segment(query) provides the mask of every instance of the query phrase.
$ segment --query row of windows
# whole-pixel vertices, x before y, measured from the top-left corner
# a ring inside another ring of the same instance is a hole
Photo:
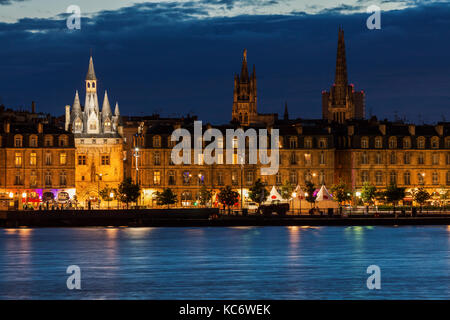
[[[101,158],[101,165],[105,166],[109,166],[110,164],[110,156],[108,155],[102,155]],[[87,156],[85,155],[79,155],[77,161],[78,165],[86,165],[87,163]]]
[[[23,154],[18,152],[16,152],[14,162],[16,167],[21,167],[23,163]],[[37,165],[37,153],[35,152],[31,152],[30,155],[29,161],[29,165],[33,166]],[[66,165],[67,163],[67,153],[63,152],[59,154],[59,165]],[[52,154],[50,153],[45,153],[44,157],[45,155],[44,161],[45,165],[52,165]]]
[[[161,154],[158,152],[153,152],[153,158],[152,165],[156,166],[161,165]],[[299,163],[299,156],[295,153],[291,153],[288,158],[289,164],[293,165]],[[305,153],[303,156],[303,161],[305,165],[311,165],[313,162],[313,155],[309,153]],[[318,164],[322,165],[326,164],[326,156],[324,152],[318,154]],[[224,164],[224,159],[226,157],[222,154],[217,154],[217,164]],[[239,155],[234,152],[232,159],[232,164],[239,164]],[[198,164],[203,165],[204,163],[204,155],[199,153],[198,158]],[[279,161],[282,165],[284,156],[279,155]],[[249,163],[249,156],[246,152],[246,163]],[[169,165],[174,165],[174,164],[170,156],[169,161]],[[140,160],[139,165],[142,165],[142,162]]]
[[[180,182],[184,185],[203,185],[206,181],[206,176],[202,171],[197,174],[187,171],[181,172]],[[325,184],[325,173],[322,171],[318,174],[307,171],[304,174],[304,181],[313,181],[317,176],[319,184]],[[243,178],[243,183],[250,185],[255,181],[255,171],[245,171]],[[240,184],[240,176],[238,172],[232,170],[231,175],[231,184],[235,186]],[[288,175],[288,181],[292,184],[298,184],[298,171],[291,171]],[[161,171],[153,171],[152,183],[155,185],[161,185]],[[215,183],[220,186],[224,184],[224,172],[220,171],[215,173],[216,177]],[[173,171],[168,171],[168,185],[176,185],[176,173]],[[279,171],[276,176],[276,184],[280,186],[283,182],[283,176]]]
[[[53,185],[54,185],[52,173],[47,171],[44,175],[44,184],[49,187]],[[38,176],[36,172],[32,171],[29,177],[29,182],[31,187],[36,187],[38,184]],[[67,184],[67,176],[66,172],[62,171],[59,175],[59,186],[66,186]],[[14,182],[15,185],[23,185],[24,183],[24,177],[20,172],[16,172]]]
[[[387,175],[388,183],[399,184],[401,183],[398,179],[398,175],[396,171],[390,171]],[[402,181],[404,185],[412,185],[412,177],[410,171],[403,172],[403,179]],[[378,186],[383,184],[383,171],[375,171],[375,182]],[[433,172],[431,176],[432,176],[432,185],[438,185],[441,183],[440,178],[438,172]],[[417,173],[416,178],[417,184],[421,185],[425,185],[425,173]],[[361,171],[361,183],[369,182],[370,175],[369,171]],[[446,184],[450,186],[450,170],[446,174]]]
[[[434,152],[431,157],[431,161],[432,165],[440,165],[440,154]],[[388,157],[389,164],[398,164],[398,155],[395,153],[390,153]],[[369,156],[366,152],[362,152],[360,159],[360,164],[369,164]],[[376,153],[373,159],[375,164],[383,164],[383,155],[380,153]],[[425,153],[417,153],[417,164],[421,165],[425,164]],[[404,164],[411,164],[411,153],[404,153],[402,158]],[[446,153],[446,164],[450,166],[450,153]]]
[[[14,146],[17,148],[23,147],[23,145],[24,139],[22,135],[15,135],[14,138]],[[54,137],[51,135],[48,135],[44,136],[44,146],[47,147],[53,147],[54,145]],[[56,144],[60,147],[64,147],[68,146],[68,137],[64,135],[63,135],[58,138],[58,144]],[[38,137],[37,135],[33,135],[29,137],[29,147],[38,147]]]
[[[288,142],[288,147],[292,149],[298,148],[298,141],[297,137],[289,137]],[[313,148],[313,138],[308,137],[304,139],[304,148],[308,149]],[[154,148],[161,148],[161,136],[154,136],[152,140]],[[321,138],[318,142],[318,148],[327,148],[328,144],[326,138]],[[171,137],[168,137],[168,147],[174,147],[177,142],[171,140]],[[218,148],[224,148],[224,140],[222,136],[218,141]],[[233,148],[238,148],[238,140],[235,136],[232,143]],[[280,137],[279,146],[281,148],[283,148],[283,137]],[[206,142],[202,140],[202,146],[205,148]]]
[[[390,137],[388,140],[388,146],[390,149],[394,149],[398,147],[398,137]],[[402,140],[402,148],[408,149],[412,147],[412,142],[411,137],[404,137]],[[417,148],[422,149],[426,148],[426,138],[422,136],[416,139]],[[437,149],[440,145],[439,137],[431,137],[431,148]],[[374,143],[375,148],[383,148],[383,137],[376,137]],[[369,148],[369,137],[361,137],[361,148]],[[450,149],[450,139],[448,136],[445,141],[445,147]]]

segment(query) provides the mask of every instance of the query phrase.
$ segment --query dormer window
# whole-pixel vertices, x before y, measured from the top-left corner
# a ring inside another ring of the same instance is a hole
[[[78,118],[75,122],[75,131],[81,131],[82,129],[82,121]]]
[[[108,131],[112,130],[111,129],[111,122],[108,118],[105,122],[104,127],[105,125],[105,130]]]

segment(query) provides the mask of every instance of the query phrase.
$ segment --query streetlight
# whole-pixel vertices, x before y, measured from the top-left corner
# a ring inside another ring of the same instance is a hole
[[[293,203],[292,208],[294,212],[295,215],[295,198],[297,197],[297,193],[295,191],[292,193]]]
[[[101,173],[95,175],[99,176],[98,177],[97,181],[98,183],[97,187],[99,188],[97,188],[98,194],[98,200],[97,198],[98,203],[98,207],[100,210],[100,181],[102,180],[103,174]],[[107,174],[107,173],[103,175],[106,176],[109,174]]]
[[[137,146],[134,150],[133,156],[135,157],[135,181],[137,185],[138,183],[138,169],[139,171],[138,164],[138,158],[140,157],[139,153],[139,149]]]
[[[241,200],[241,213],[243,209],[243,177],[244,161],[242,155],[240,155],[239,158],[241,173],[241,186],[240,184],[241,190],[241,194],[240,192]]]
[[[110,203],[113,199],[114,197],[114,193],[112,192],[110,192],[109,197],[110,197],[110,201],[108,201],[108,209],[109,211]]]

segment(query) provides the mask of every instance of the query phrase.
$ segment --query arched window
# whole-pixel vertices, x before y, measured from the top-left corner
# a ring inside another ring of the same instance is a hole
[[[439,183],[439,176],[437,172],[433,172],[432,177],[432,182],[434,185],[438,185]]]
[[[393,184],[397,184],[397,175],[395,171],[391,171],[390,176],[390,183]]]
[[[361,140],[361,148],[368,148],[369,146],[369,141],[368,137],[363,137]]]
[[[439,138],[435,136],[435,137],[432,138],[431,143],[431,147],[435,149],[439,148]]]
[[[417,140],[417,147],[421,149],[425,148],[425,138],[423,137],[419,137]]]
[[[411,172],[407,171],[404,174],[404,185],[409,185],[411,184],[410,173]]]
[[[297,183],[297,173],[295,171],[291,171],[289,177],[289,182],[294,185],[298,184]]]
[[[361,155],[361,164],[368,164],[368,156],[366,152],[363,152]]]
[[[75,131],[77,132],[81,132],[82,130],[82,122],[78,117],[75,121]]]
[[[376,137],[375,140],[375,148],[382,148],[382,138],[380,137]]]
[[[23,139],[22,135],[16,135],[14,138],[14,145],[17,149],[17,147],[22,147],[23,145]]]
[[[156,148],[160,148],[161,146],[161,138],[158,134],[157,136],[154,136],[153,139],[153,147]]]
[[[410,137],[406,137],[404,138],[403,139],[403,148],[407,149],[411,148],[411,141]]]

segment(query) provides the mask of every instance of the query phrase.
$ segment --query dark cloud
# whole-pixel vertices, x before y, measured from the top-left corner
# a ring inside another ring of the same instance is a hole
[[[20,2],[29,1],[27,0],[0,0],[0,6],[5,5],[10,5],[14,2]]]
[[[119,100],[122,113],[145,114],[160,111],[165,115],[195,112],[204,120],[222,122],[230,120],[234,73],[239,71],[243,48],[248,48],[249,64],[257,64],[259,112],[283,112],[284,101],[288,101],[290,114],[299,117],[321,117],[321,91],[330,87],[334,78],[337,34],[338,25],[344,25],[347,48],[350,81],[367,93],[367,111],[382,117],[405,116],[411,120],[423,119],[429,121],[441,120],[441,115],[448,116],[448,103],[450,96],[450,64],[448,60],[450,45],[445,39],[450,38],[450,5],[444,3],[382,13],[382,30],[371,31],[366,28],[367,14],[342,15],[328,12],[316,15],[297,13],[289,15],[241,16],[230,18],[210,18],[208,11],[192,2],[182,4],[172,3],[161,4],[147,3],[112,11],[102,12],[90,19],[84,17],[81,31],[67,31],[64,15],[54,19],[24,19],[12,24],[0,23],[0,42],[8,44],[0,50],[0,99],[9,106],[29,105],[32,100],[37,100],[40,110],[61,114],[65,104],[71,104],[76,89],[82,90],[90,49],[93,49],[97,75],[102,89],[107,89],[111,100]]]

